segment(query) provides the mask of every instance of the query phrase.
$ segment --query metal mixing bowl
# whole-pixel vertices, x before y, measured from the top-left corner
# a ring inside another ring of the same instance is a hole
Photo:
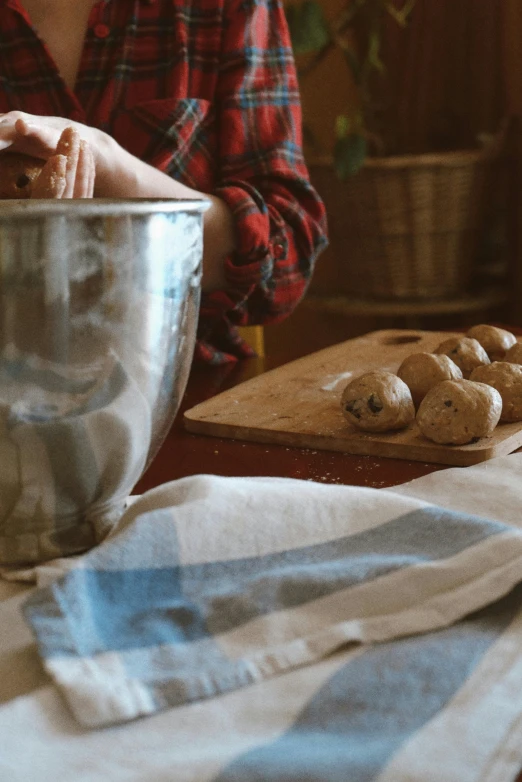
[[[160,446],[178,408],[192,360],[199,307],[203,213],[209,204],[205,200],[97,200],[3,201],[0,210],[0,565],[30,563],[83,551],[102,539],[121,513],[126,499]]]

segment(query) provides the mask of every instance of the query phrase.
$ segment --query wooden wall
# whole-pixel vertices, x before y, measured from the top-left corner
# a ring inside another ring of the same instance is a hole
[[[513,292],[513,301],[511,309],[511,321],[522,326],[522,42],[522,3],[518,0],[502,0],[502,39],[501,43],[504,87],[506,99],[506,111],[514,118],[510,154],[511,189],[510,196],[510,245],[511,257],[509,281]]]
[[[509,158],[509,199],[506,207],[510,229],[508,245],[509,286],[514,290],[509,321],[522,325],[522,0],[418,0],[408,29],[402,31],[390,19],[385,40],[384,57],[387,67],[387,76],[382,91],[382,111],[375,129],[383,135],[391,152],[402,153],[464,148],[474,144],[478,134],[494,132],[506,116],[514,116]],[[301,82],[304,117],[319,142],[320,151],[330,153],[333,147],[335,117],[344,111],[353,99],[354,92],[347,67],[339,51],[332,51],[320,67]],[[334,282],[336,273],[326,261],[319,270],[311,289],[320,292]],[[332,18],[347,0],[322,0],[325,16]],[[307,154],[313,159],[314,153],[310,149]]]
[[[522,3],[516,0],[418,0],[408,29],[403,30],[390,20],[385,41],[384,58],[388,72],[382,86],[382,105],[381,128],[395,152],[417,152],[472,144],[477,133],[494,130],[506,107],[503,85],[503,57],[501,41],[504,27],[512,39],[518,67],[522,62]],[[307,122],[325,150],[330,150],[334,140],[333,129],[336,115],[344,111],[354,97],[348,70],[340,52],[336,49],[301,85],[304,113]],[[333,18],[347,0],[322,0],[325,16]],[[511,26],[515,16],[517,28]],[[512,9],[511,15],[506,10],[509,5]]]
[[[396,96],[395,111],[389,118],[398,124],[399,147],[409,151],[420,151],[473,145],[477,133],[495,130],[505,109],[502,82],[501,40],[502,2],[487,0],[420,0],[416,6],[409,30],[399,30],[396,25],[389,27],[388,54],[391,71],[391,80]]]
[[[522,3],[518,0],[503,0],[500,4],[501,8],[502,32],[501,42],[503,74],[503,83],[505,84],[506,102],[508,110],[519,117],[522,113]]]

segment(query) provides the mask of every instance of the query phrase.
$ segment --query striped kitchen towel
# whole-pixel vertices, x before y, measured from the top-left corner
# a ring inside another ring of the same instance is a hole
[[[194,704],[220,702],[226,731],[219,743],[219,771],[209,745],[199,747],[213,770],[203,773],[189,742],[177,746],[181,771],[172,778],[199,782],[204,779],[235,780],[424,780],[509,779],[504,776],[480,776],[486,767],[504,770],[522,762],[522,594],[517,584],[522,581],[522,453],[472,468],[448,470],[393,491],[327,485],[289,479],[196,476],[169,483],[138,498],[99,547],[79,558],[36,568],[40,586],[25,604],[25,615],[34,631],[43,663],[79,722],[89,728],[124,722],[170,709],[180,712]],[[242,693],[241,716],[227,714],[227,693]],[[447,771],[430,776],[426,770],[432,764]],[[446,498],[443,506],[432,501],[438,492]],[[476,756],[468,767],[470,746]]]

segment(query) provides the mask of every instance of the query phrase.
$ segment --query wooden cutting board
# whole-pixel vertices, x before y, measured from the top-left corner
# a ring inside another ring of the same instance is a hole
[[[380,330],[330,347],[267,372],[220,394],[188,410],[184,417],[185,426],[190,432],[256,442],[374,456],[398,458],[457,466],[466,466],[512,452],[522,445],[522,423],[500,423],[491,436],[465,446],[446,446],[433,443],[422,436],[414,423],[401,432],[379,433],[365,433],[357,430],[344,420],[340,407],[341,393],[351,378],[369,370],[379,368],[395,372],[404,358],[412,352],[432,352],[442,340],[459,335],[446,332],[399,330]]]

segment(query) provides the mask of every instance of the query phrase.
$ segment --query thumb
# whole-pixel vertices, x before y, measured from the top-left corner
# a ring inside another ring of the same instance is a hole
[[[46,125],[33,123],[21,118],[15,122],[15,130],[19,137],[15,143],[19,150],[35,156],[46,157],[55,152],[60,136],[59,131]]]

